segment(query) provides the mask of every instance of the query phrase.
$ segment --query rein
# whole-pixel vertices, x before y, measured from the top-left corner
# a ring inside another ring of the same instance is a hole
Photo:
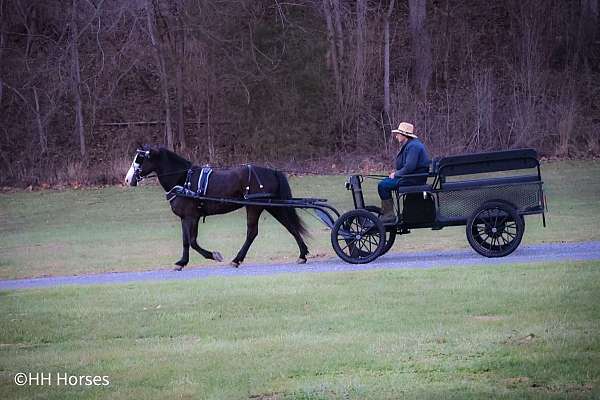
[[[141,179],[158,178],[161,176],[170,176],[175,175],[189,171],[189,169],[185,169],[183,170],[178,170],[170,173],[158,174],[156,172],[152,173],[146,176]],[[300,175],[319,175],[315,173],[306,172],[302,171],[295,171],[278,169],[279,171],[287,174]],[[387,177],[387,175],[382,175],[371,174],[367,175],[360,175],[365,178],[379,180],[383,179]],[[219,168],[212,168],[216,169],[225,170],[234,168],[236,167],[223,167]],[[244,164],[241,166],[246,166],[249,164]],[[352,172],[350,175],[354,175]]]
[[[176,175],[184,173],[188,174],[186,181],[189,180],[189,176],[192,171],[196,169],[192,162],[189,168],[177,170],[171,172],[158,174],[157,172],[152,172],[146,176],[142,176],[139,174],[140,168],[136,166],[133,177],[139,182],[145,180],[143,179],[157,178]],[[255,178],[261,190],[264,187],[257,173],[252,168],[252,164],[241,164],[242,167],[247,167],[248,171],[248,184],[244,188],[247,196],[250,188],[249,186],[253,175]],[[312,174],[310,172],[302,171],[293,171],[276,168],[277,171],[285,173],[289,175]],[[134,165],[139,165],[141,162],[136,163],[138,156],[143,155],[147,157],[150,151],[145,150],[137,150],[136,158],[134,158]],[[388,177],[384,175],[370,175],[361,175],[365,178],[380,180]],[[236,168],[237,167],[223,167],[217,168],[224,170]],[[264,168],[276,169],[269,166]],[[214,169],[216,168],[210,167]]]

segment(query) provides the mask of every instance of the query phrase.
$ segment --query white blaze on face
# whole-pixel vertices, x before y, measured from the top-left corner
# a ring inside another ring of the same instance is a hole
[[[138,182],[134,182],[133,176],[134,176],[135,169],[139,167],[139,164],[136,164],[135,161],[134,161],[131,166],[126,175],[125,180],[125,181],[128,186],[136,186]]]

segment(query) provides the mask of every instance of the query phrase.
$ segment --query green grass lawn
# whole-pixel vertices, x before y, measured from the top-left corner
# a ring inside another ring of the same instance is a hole
[[[53,275],[97,273],[111,271],[143,270],[170,267],[181,255],[181,230],[178,218],[172,214],[160,188],[156,186],[143,186],[136,188],[112,187],[100,189],[6,193],[0,194],[0,279]],[[527,219],[524,243],[600,240],[597,227],[600,223],[600,161],[564,161],[543,164],[543,172],[550,210],[547,229],[542,228],[541,218],[536,216]],[[207,218],[206,223],[200,225],[199,243],[205,248],[221,251],[228,262],[233,258],[245,240],[245,211],[241,210],[232,214]],[[278,261],[294,261],[299,253],[293,238],[266,212],[261,221],[259,234],[246,259],[249,264]],[[295,197],[326,197],[339,210],[352,209],[351,193],[344,189],[345,176],[307,176],[290,178],[291,186]],[[394,251],[464,248],[468,247],[463,226],[435,232],[428,230],[415,230],[410,234],[397,239]],[[308,243],[312,255],[318,257],[335,257],[330,243],[329,230],[309,214],[301,213],[309,226],[313,237]],[[376,181],[367,179],[364,184],[367,203],[378,204]],[[192,251],[189,267],[211,265],[213,261],[208,261]]]
[[[0,399],[42,398],[46,399],[95,398],[118,399],[319,399],[478,398],[535,399],[596,398],[600,397],[600,308],[597,301],[600,284],[600,262],[417,270],[385,270],[347,273],[295,274],[266,277],[214,278],[194,281],[25,290],[0,293]],[[17,371],[109,376],[110,385],[106,387],[17,387],[12,380]]]

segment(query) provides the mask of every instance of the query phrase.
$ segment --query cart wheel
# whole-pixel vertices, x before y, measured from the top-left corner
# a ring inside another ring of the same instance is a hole
[[[331,237],[332,246],[337,255],[343,260],[349,263],[358,264],[367,263],[373,261],[380,255],[385,243],[385,231],[383,226],[377,217],[373,214],[365,210],[359,209],[350,211],[342,215],[336,222],[332,230]]]
[[[395,242],[397,232],[396,229],[396,225],[389,228],[391,229],[386,229],[386,240],[385,245],[379,256],[383,256],[385,254],[391,249]],[[377,215],[378,219],[381,217],[381,209],[376,206],[367,206],[364,208],[368,211]]]
[[[497,201],[492,201],[486,203],[473,213],[467,222],[466,231],[468,242],[474,250],[485,257],[501,257],[506,256],[513,252],[519,245],[522,239],[524,231],[524,220],[511,205]]]

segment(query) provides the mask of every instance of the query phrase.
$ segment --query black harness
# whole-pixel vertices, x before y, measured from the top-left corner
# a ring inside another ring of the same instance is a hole
[[[194,179],[194,174],[198,171],[199,167],[193,167],[187,170],[186,180],[183,186],[178,185],[174,187],[165,195],[167,200],[170,202],[178,196],[200,200],[205,196],[207,191],[210,176],[214,170],[208,165],[201,168],[198,180]],[[244,189],[244,194],[243,196],[245,200],[274,197],[275,194],[263,192],[264,186],[261,181],[258,174],[251,164],[247,164],[248,174],[248,182]],[[258,184],[260,191],[256,193],[250,193],[250,186],[253,177]]]
[[[272,193],[264,193],[263,191],[264,187],[261,182],[259,176],[250,164],[247,165],[248,173],[248,182],[245,188],[244,195],[244,199],[248,200],[258,198],[275,197]],[[250,194],[250,186],[253,175],[260,189],[260,192]]]
[[[210,175],[212,174],[213,170],[210,166],[207,165],[201,168],[193,167],[187,170],[186,180],[183,186],[174,186],[170,191],[166,193],[166,198],[170,203],[175,197],[180,196],[190,198],[198,199],[206,195],[208,187]],[[198,170],[200,170],[197,181],[194,176]]]

